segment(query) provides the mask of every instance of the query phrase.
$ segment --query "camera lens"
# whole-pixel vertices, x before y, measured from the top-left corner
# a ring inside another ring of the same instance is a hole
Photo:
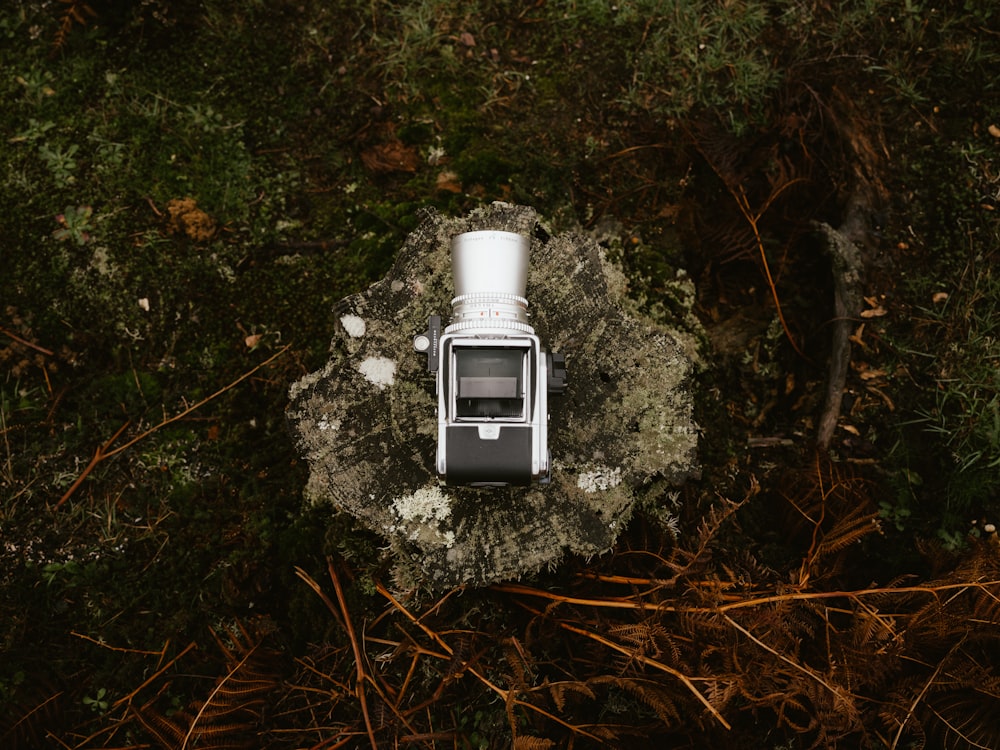
[[[456,297],[452,301],[453,310],[452,323],[445,332],[475,329],[477,333],[504,333],[517,332],[534,333],[527,321],[527,301],[525,297],[530,240],[522,235],[510,232],[488,230],[459,234],[452,238],[452,264]]]

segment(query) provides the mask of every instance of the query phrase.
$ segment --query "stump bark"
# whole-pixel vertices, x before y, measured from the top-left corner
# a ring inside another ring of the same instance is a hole
[[[299,448],[311,467],[305,495],[312,502],[330,502],[385,537],[395,558],[396,587],[438,590],[458,585],[482,585],[526,575],[554,565],[566,554],[594,555],[610,548],[638,502],[681,482],[696,470],[697,428],[693,421],[690,387],[691,363],[668,330],[624,313],[620,305],[625,286],[620,272],[606,262],[602,248],[582,232],[545,236],[533,208],[496,203],[455,220],[428,211],[419,227],[408,236],[389,275],[366,290],[341,302],[336,311],[339,325],[326,366],[291,385],[288,417]],[[551,484],[522,488],[444,487],[434,472],[436,421],[433,375],[425,370],[426,356],[413,352],[412,337],[425,329],[429,314],[449,319],[452,290],[450,240],[455,234],[482,229],[516,232],[532,238],[527,293],[532,324],[546,347],[566,355],[568,384],[565,395],[550,397],[549,440],[553,466]]]

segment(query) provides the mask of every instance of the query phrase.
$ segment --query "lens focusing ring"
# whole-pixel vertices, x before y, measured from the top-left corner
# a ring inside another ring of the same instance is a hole
[[[445,333],[453,333],[465,331],[474,332],[478,331],[489,332],[519,332],[534,335],[534,328],[528,324],[511,319],[497,318],[490,319],[486,318],[475,318],[454,322],[445,328]]]
[[[498,292],[477,292],[458,296],[452,299],[451,303],[454,310],[458,306],[469,306],[483,304],[496,303],[512,305],[516,305],[526,310],[528,305],[527,299],[521,296]]]
[[[452,323],[446,329],[447,333],[459,331],[490,330],[501,332],[517,332],[533,334],[534,330],[527,322],[527,300],[522,296],[499,292],[476,292],[455,297],[452,301],[453,309]]]

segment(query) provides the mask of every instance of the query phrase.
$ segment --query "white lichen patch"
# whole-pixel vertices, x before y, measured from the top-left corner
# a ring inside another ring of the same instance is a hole
[[[395,380],[396,364],[393,360],[383,357],[368,357],[358,365],[358,370],[365,378],[370,383],[376,386],[379,390],[383,390],[387,387],[393,385]]]
[[[350,314],[345,314],[339,319],[342,325],[350,337],[355,338],[360,338],[364,336],[366,331],[366,324],[363,318]]]
[[[321,431],[336,431],[340,429],[341,423],[341,419],[336,419],[328,420],[325,416],[318,421],[316,426]]]
[[[441,530],[441,524],[449,520],[451,513],[451,505],[448,497],[438,485],[419,489],[409,496],[394,499],[392,505],[393,514],[399,519],[407,537],[412,541],[419,541],[451,547],[455,541],[454,532],[449,529]]]
[[[101,276],[111,276],[113,271],[113,266],[110,260],[108,247],[98,246],[94,249],[90,266],[95,269]]]
[[[599,466],[590,471],[582,472],[578,475],[577,486],[586,493],[594,493],[600,491],[604,491],[618,486],[622,480],[622,471],[620,467],[615,467]]]
[[[319,382],[328,374],[325,369],[321,369],[304,376],[297,381],[292,382],[289,387],[289,400],[294,401],[298,399],[301,394],[309,392]]]
[[[398,498],[393,501],[393,509],[400,518],[405,521],[410,521],[414,520],[426,523],[432,521],[439,522],[449,519],[451,512],[451,506],[448,497],[439,486],[423,487],[407,497]]]

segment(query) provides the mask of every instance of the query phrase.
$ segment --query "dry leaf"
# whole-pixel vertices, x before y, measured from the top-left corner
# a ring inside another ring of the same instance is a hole
[[[865,325],[863,322],[855,331],[853,335],[849,337],[850,341],[865,349],[868,348],[863,340],[863,336]]]
[[[449,170],[444,170],[437,175],[436,182],[436,189],[459,194],[463,191],[462,190],[460,179],[457,173]]]
[[[932,300],[935,303],[940,303],[945,301],[949,298],[949,294],[946,292],[938,292],[933,295]]]
[[[878,388],[871,385],[867,385],[866,390],[882,399],[886,406],[891,412],[895,411],[895,405],[889,396]]]
[[[415,172],[420,162],[419,156],[416,149],[407,146],[397,139],[388,143],[378,144],[361,153],[361,160],[367,168],[375,172]]]
[[[888,376],[887,372],[881,369],[877,369],[875,370],[866,370],[861,372],[860,376],[862,380],[866,381]]]
[[[988,127],[989,134],[995,138],[1000,138],[1000,128],[995,124],[990,124]]]
[[[210,216],[198,207],[195,199],[189,197],[181,199],[172,199],[168,201],[166,206],[169,216],[168,229],[171,233],[184,235],[196,242],[209,241],[215,233],[215,223]]]
[[[887,315],[887,310],[880,306],[875,307],[875,308],[862,311],[859,315],[863,318],[867,318],[880,317]]]
[[[248,348],[252,349],[258,345],[262,337],[262,334],[252,334],[245,337],[245,344]]]

